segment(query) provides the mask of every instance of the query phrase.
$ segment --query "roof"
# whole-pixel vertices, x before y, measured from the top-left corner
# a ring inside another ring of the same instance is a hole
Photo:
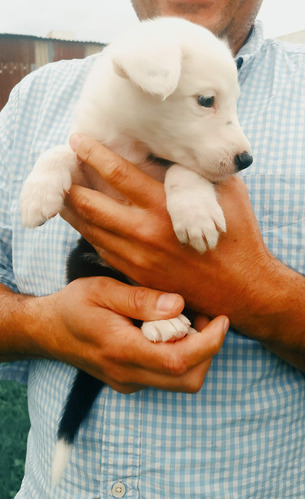
[[[57,38],[38,37],[38,36],[20,34],[4,33],[0,33],[0,39],[4,39],[3,38],[7,39],[11,38],[12,39],[20,39],[36,41],[58,42],[62,43],[75,44],[79,44],[83,45],[84,44],[89,45],[87,44],[97,45],[102,47],[106,45],[107,44],[99,42],[93,41],[83,41],[69,40]]]

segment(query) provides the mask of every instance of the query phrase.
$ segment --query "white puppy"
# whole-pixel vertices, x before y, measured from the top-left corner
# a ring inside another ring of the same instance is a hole
[[[135,29],[104,49],[87,78],[70,133],[78,132],[86,133],[106,145],[131,162],[148,171],[151,176],[164,180],[168,211],[177,237],[182,244],[189,244],[201,253],[216,246],[220,231],[226,231],[224,215],[217,201],[215,183],[251,164],[250,146],[239,124],[236,107],[239,90],[236,66],[228,46],[204,28],[179,18],[159,18],[140,23]],[[33,227],[40,225],[60,211],[65,194],[73,181],[82,182],[79,161],[67,144],[52,149],[41,155],[24,185],[21,196],[21,213],[24,226]],[[144,323],[142,331],[150,340],[163,340],[184,335],[189,327],[183,316],[174,321]],[[102,182],[92,178],[91,172],[90,185],[101,190],[106,189]],[[160,158],[168,161],[171,166],[167,169],[158,162]]]

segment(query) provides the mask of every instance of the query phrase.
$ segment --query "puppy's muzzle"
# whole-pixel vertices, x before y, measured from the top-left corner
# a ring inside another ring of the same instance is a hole
[[[235,156],[234,161],[238,171],[240,171],[248,167],[252,164],[253,160],[253,158],[249,153],[245,152],[242,152],[244,153]]]

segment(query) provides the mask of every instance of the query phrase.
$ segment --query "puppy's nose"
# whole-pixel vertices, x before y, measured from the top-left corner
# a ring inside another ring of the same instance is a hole
[[[251,165],[253,161],[253,157],[249,154],[246,152],[242,152],[244,153],[235,156],[234,160],[238,171],[242,170],[246,168]]]

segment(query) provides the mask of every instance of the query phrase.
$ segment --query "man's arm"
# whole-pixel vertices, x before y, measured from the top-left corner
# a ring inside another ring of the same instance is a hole
[[[181,294],[191,308],[211,317],[221,314],[229,316],[232,325],[243,334],[260,342],[277,355],[299,369],[305,370],[305,280],[303,276],[288,268],[272,256],[263,241],[244,183],[236,175],[219,186],[219,201],[223,208],[227,224],[227,233],[222,235],[216,249],[201,256],[189,247],[181,247],[174,235],[166,209],[163,185],[145,175],[132,165],[89,138],[81,137],[80,143],[72,145],[81,159],[96,169],[99,174],[129,200],[129,207],[100,193],[77,186],[72,188],[67,198],[63,216],[97,248],[105,260],[143,285]]]
[[[25,310],[27,309],[26,305],[29,299],[30,300],[29,296],[16,294],[7,287],[1,284],[0,285],[0,310],[1,324],[0,347],[0,361],[10,361],[24,359],[28,358],[31,351],[31,357],[35,357],[33,345],[32,348],[26,334],[28,319]]]
[[[188,336],[179,342],[154,344],[145,339],[139,329],[134,326],[127,315],[142,320],[163,319],[175,316],[181,312],[184,304],[183,299],[174,293],[170,295],[140,287],[132,287],[108,278],[92,278],[75,280],[58,293],[43,297],[19,296],[0,284],[0,361],[7,361],[29,358],[44,358],[60,360],[81,369],[102,380],[116,390],[127,393],[149,386],[176,391],[195,392],[200,389],[213,357],[221,348],[228,325],[227,318],[221,317],[210,323],[201,319],[202,334]]]

